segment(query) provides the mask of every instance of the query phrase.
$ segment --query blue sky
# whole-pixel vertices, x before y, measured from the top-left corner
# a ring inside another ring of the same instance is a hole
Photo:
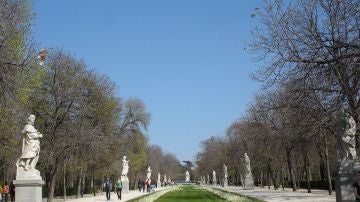
[[[99,73],[107,75],[118,85],[118,95],[125,99],[135,97],[142,99],[151,115],[151,124],[147,133],[151,143],[161,146],[164,151],[173,153],[181,160],[194,160],[196,153],[200,151],[200,142],[212,135],[223,135],[227,127],[244,113],[253,96],[260,88],[260,84],[250,79],[249,74],[257,70],[257,64],[252,62],[252,56],[245,50],[251,38],[251,29],[257,24],[257,19],[250,17],[260,0],[147,0],[129,0],[125,1],[111,0],[104,1],[96,0],[36,0],[34,4],[35,14],[33,32],[36,40],[44,47],[61,48],[82,59]]]

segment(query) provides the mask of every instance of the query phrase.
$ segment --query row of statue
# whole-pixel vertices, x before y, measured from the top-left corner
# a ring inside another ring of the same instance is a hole
[[[41,179],[40,172],[34,168],[39,160],[40,146],[40,139],[44,136],[34,128],[35,119],[35,115],[30,115],[22,132],[22,150],[20,158],[16,161],[17,171],[16,180],[28,180]],[[355,144],[356,140],[356,122],[352,116],[342,110],[338,117],[336,126],[337,132],[337,141],[338,161],[340,165],[340,170],[349,172],[350,178],[355,167],[360,169],[360,164],[357,159]],[[250,164],[250,160],[246,152],[244,155],[245,169],[245,173],[244,180],[245,178],[244,189],[252,189],[254,187]],[[121,178],[126,181],[128,181],[127,175],[129,170],[129,159],[128,161],[124,155],[123,160],[123,169],[121,174]],[[223,185],[228,186],[228,178],[227,167],[224,163],[223,167],[224,173],[224,180]],[[210,183],[210,178],[208,173],[207,175],[207,181],[203,175],[201,179],[201,183]],[[213,169],[212,183],[215,184],[217,183],[216,173]],[[152,171],[149,165],[147,172],[147,180],[150,180]],[[185,182],[190,182],[190,175],[188,171],[185,172]],[[158,182],[160,182],[160,173],[158,173]],[[164,174],[164,181],[167,182],[168,180]]]
[[[27,120],[27,122],[22,132],[23,137],[22,142],[22,153],[16,164],[19,171],[20,170],[26,171],[29,170],[34,170],[39,158],[40,148],[40,143],[39,139],[43,137],[43,135],[35,129],[34,125],[35,119],[35,115],[30,115]],[[340,118],[337,124],[337,130],[338,136],[341,140],[339,144],[340,159],[357,159],[355,145],[356,124],[354,118],[347,113],[342,111]],[[128,171],[128,161],[126,160],[126,156],[124,156],[123,163],[123,168],[122,175],[126,176]],[[245,153],[245,161],[248,161],[249,159]],[[148,169],[148,173],[151,172],[150,167]],[[247,166],[248,171],[249,166]]]
[[[124,156],[122,161],[123,165],[123,167],[121,176],[121,180],[129,181],[127,176],[129,169],[129,160],[126,160],[126,156]],[[150,165],[147,169],[146,180],[151,180],[151,176],[152,172]],[[163,177],[163,182],[167,182],[167,183],[171,182],[171,178],[167,178],[167,177],[165,174]],[[161,175],[159,171],[158,174],[158,178],[157,183],[160,184],[161,184]]]
[[[252,189],[254,188],[254,184],[251,169],[250,164],[250,160],[247,154],[248,153],[244,153],[245,169],[245,174],[244,178],[245,180],[244,185],[244,189]],[[224,163],[223,166],[223,168],[224,176],[222,184],[224,187],[228,186],[228,172],[227,167]],[[200,179],[201,183],[206,184],[210,184],[210,177],[208,173],[207,174],[205,178],[205,176],[201,176]],[[217,183],[216,171],[214,170],[213,169],[212,176],[212,181],[211,181],[213,185],[216,185]]]

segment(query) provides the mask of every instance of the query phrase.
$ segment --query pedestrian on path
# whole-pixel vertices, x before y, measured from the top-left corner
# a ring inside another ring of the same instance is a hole
[[[143,179],[142,184],[143,194],[145,192],[146,184],[144,180]]]
[[[140,193],[142,189],[142,182],[140,178],[138,181],[138,187]]]
[[[15,187],[12,181],[10,185],[10,191],[9,189],[10,194],[11,202],[15,202]]]
[[[9,186],[6,180],[5,182],[3,190],[4,194],[4,199],[2,199],[6,202],[7,202],[8,194],[9,196]]]
[[[1,184],[0,186],[0,202],[2,202],[2,198],[3,190]]]
[[[106,192],[106,196],[107,200],[110,200],[111,192],[112,188],[112,184],[110,180],[109,179],[108,177],[106,181],[104,184],[104,188]]]
[[[122,182],[120,178],[119,177],[115,185],[116,189],[116,192],[119,200],[121,200],[121,194],[123,186]]]

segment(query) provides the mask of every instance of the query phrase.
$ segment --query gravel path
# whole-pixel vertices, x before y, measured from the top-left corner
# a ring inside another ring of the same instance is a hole
[[[106,198],[105,192],[103,193],[98,193],[97,196],[94,197],[93,195],[84,195],[84,197],[83,198],[75,199],[70,196],[66,201],[67,202],[103,202],[107,201]],[[131,199],[135,198],[139,196],[147,194],[147,193],[140,192],[135,190],[132,190],[128,193],[123,193],[122,196],[122,200],[120,201],[127,201]],[[116,193],[112,192],[110,198],[112,199],[109,201],[118,201]],[[65,200],[58,198],[56,198],[52,201],[57,202],[62,202]],[[157,191],[169,188],[171,187],[163,187],[155,190]],[[43,202],[46,202],[46,200],[44,197]]]
[[[326,190],[312,190],[312,193],[307,193],[307,190],[303,189],[298,190],[297,192],[293,192],[292,189],[286,189],[283,191],[282,189],[278,190],[263,188],[265,189],[256,188],[253,190],[243,190],[242,187],[235,187],[231,186],[227,187],[213,186],[215,188],[221,189],[239,194],[253,197],[264,200],[270,202],[283,202],[287,201],[296,202],[335,202],[336,200],[335,196],[335,192],[330,196]]]

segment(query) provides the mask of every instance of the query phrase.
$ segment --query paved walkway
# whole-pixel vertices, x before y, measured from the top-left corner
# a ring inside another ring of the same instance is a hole
[[[260,199],[270,202],[283,202],[287,201],[296,202],[335,202],[336,200],[335,196],[335,192],[330,196],[326,190],[312,190],[312,193],[307,193],[307,190],[303,189],[298,190],[297,192],[293,192],[292,189],[285,189],[284,191],[281,189],[277,190],[264,188],[262,189],[256,187],[254,190],[243,190],[242,187],[237,187],[231,186],[227,187],[213,186],[215,188],[221,189],[243,195],[249,196]]]
[[[107,201],[105,192],[103,193],[98,193],[95,197],[92,195],[84,195],[84,197],[82,198],[75,199],[70,196],[68,198],[66,201],[67,202],[103,202]],[[135,198],[139,196],[149,194],[133,190],[129,190],[131,191],[128,193],[122,193],[122,200],[118,200],[117,197],[116,193],[112,192],[111,195],[111,200],[109,201],[127,201],[131,199]],[[57,202],[62,202],[65,201],[61,198],[56,198],[52,201]],[[158,189],[155,190],[157,191],[169,188],[171,187],[162,187]],[[46,202],[46,199],[43,199],[43,202]]]

